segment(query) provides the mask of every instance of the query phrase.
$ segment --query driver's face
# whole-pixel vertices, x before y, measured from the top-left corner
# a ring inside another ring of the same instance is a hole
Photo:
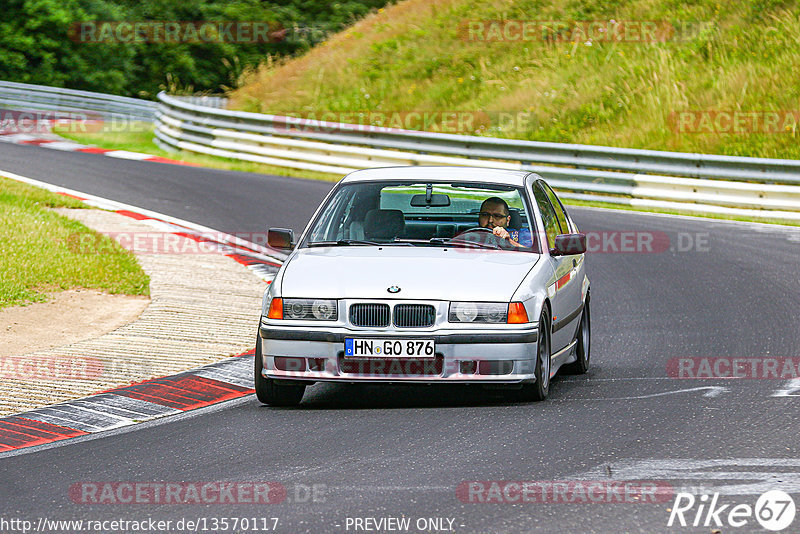
[[[485,203],[482,204],[479,216],[479,225],[484,228],[492,229],[496,227],[507,227],[510,221],[510,217],[508,213],[506,213],[503,205],[495,203]]]

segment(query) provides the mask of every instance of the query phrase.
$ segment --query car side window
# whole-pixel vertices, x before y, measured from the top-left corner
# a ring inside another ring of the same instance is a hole
[[[555,210],[548,199],[546,194],[539,183],[535,183],[533,190],[535,199],[542,217],[548,243],[548,249],[553,249],[555,245],[555,238],[559,233],[559,222]]]
[[[565,234],[570,233],[570,230],[565,213],[558,198],[549,186],[543,182],[542,186],[546,193],[554,210],[561,229],[560,233]]]

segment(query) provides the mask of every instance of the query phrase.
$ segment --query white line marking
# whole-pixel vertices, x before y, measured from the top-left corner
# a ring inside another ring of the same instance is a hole
[[[35,410],[31,412],[26,412],[19,414],[14,414],[22,417],[56,425],[68,428],[82,431],[92,433],[102,430],[102,428],[92,424],[63,417],[58,416],[46,411],[49,407]]]
[[[244,378],[235,376],[210,369],[202,369],[193,373],[194,375],[242,387],[250,389],[254,389],[253,377]]]
[[[154,403],[128,397],[107,393],[75,400],[68,403],[75,406],[91,408],[102,413],[106,413],[123,418],[140,421],[152,417],[156,417],[178,412],[178,410]]]
[[[626,460],[600,465],[591,470],[574,475],[569,479],[586,480],[678,480],[704,481],[695,492],[718,492],[724,495],[748,495],[761,494],[772,489],[779,489],[791,493],[800,491],[800,459],[790,458],[730,458],[728,459],[660,459]],[[738,480],[744,482],[739,484],[726,483],[732,480]],[[770,468],[753,471],[753,467]]]
[[[121,159],[136,160],[145,160],[154,156],[147,154],[127,151],[121,150],[115,150],[113,151],[105,152],[104,155]]]
[[[29,134],[21,133],[15,134],[3,134],[0,136],[0,140],[13,143],[18,143],[38,139],[38,137]]]
[[[579,377],[565,377],[559,378],[559,382],[573,382],[588,383],[604,381],[627,381],[640,380],[645,381],[649,380],[656,381],[672,381],[676,379],[668,377],[631,377],[609,378],[586,378],[578,376]]]
[[[777,390],[770,396],[775,397],[800,397],[800,378],[796,378],[789,381],[785,384],[785,389],[779,389]]]
[[[706,397],[716,397],[726,392],[730,392],[730,389],[722,386],[703,386],[698,387],[657,393],[637,396],[616,397],[606,398],[589,398],[585,399],[577,398],[572,398],[552,399],[552,401],[561,402],[574,401],[572,402],[601,401],[632,400],[645,399],[677,394],[690,392],[708,390],[701,396]]]
[[[90,146],[68,141],[54,141],[47,144],[47,148],[66,151],[73,151],[84,148],[88,148]]]

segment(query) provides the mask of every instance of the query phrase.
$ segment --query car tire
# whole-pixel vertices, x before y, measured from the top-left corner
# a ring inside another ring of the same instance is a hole
[[[582,374],[587,373],[590,359],[591,339],[591,323],[589,299],[587,297],[577,334],[576,361],[564,366],[563,369],[569,374]]]
[[[537,353],[535,373],[536,380],[532,383],[523,383],[521,389],[516,391],[518,400],[522,402],[541,401],[545,400],[549,393],[550,381],[551,347],[550,324],[549,315],[546,308],[541,313],[539,324],[539,332],[537,344]]]
[[[262,376],[263,365],[261,347],[261,338],[257,337],[255,352],[254,375],[254,383],[256,396],[261,403],[279,407],[295,406],[299,404],[305,392],[305,385],[280,385],[275,383],[275,380],[268,378]]]

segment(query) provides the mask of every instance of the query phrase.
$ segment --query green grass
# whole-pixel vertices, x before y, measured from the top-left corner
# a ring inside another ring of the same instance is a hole
[[[83,131],[62,126],[55,127],[54,132],[63,137],[80,143],[92,145],[107,149],[128,151],[145,153],[210,168],[285,176],[300,177],[334,182],[341,179],[342,175],[331,174],[309,171],[301,171],[288,168],[271,166],[250,162],[182,151],[165,151],[153,142],[153,126],[146,123],[135,123],[121,131],[109,132],[101,132]]]
[[[542,141],[717,154],[800,159],[800,128],[788,124],[777,133],[691,133],[679,130],[674,114],[687,111],[794,112],[797,121],[800,87],[792,73],[800,71],[800,3],[776,0],[722,1],[624,0],[615,3],[604,0],[436,0],[405,0],[369,16],[298,58],[280,61],[269,59],[242,79],[243,85],[231,95],[234,108],[248,111],[318,117],[324,112],[364,112],[459,111],[475,114],[475,130],[461,133]],[[542,39],[539,31],[529,40],[484,41],[468,40],[465,23],[490,20],[561,21],[662,21],[678,29],[680,35],[661,42],[614,42],[584,38],[557,41]],[[528,120],[503,125],[492,116],[503,111]]]
[[[86,207],[79,201],[11,180],[0,177],[0,308],[47,300],[47,293],[78,287],[97,289],[114,294],[149,295],[149,277],[144,273],[133,254],[125,250],[110,238],[91,230],[82,224],[47,209],[57,207],[79,208]]]

